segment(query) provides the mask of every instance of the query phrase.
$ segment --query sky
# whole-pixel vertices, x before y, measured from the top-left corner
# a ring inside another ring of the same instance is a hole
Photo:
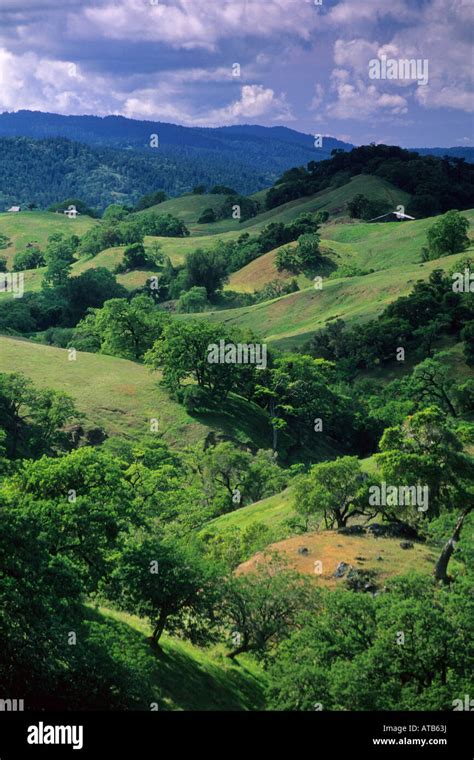
[[[357,144],[377,142],[413,147],[473,145],[474,88],[473,83],[473,0],[243,0],[29,0],[0,0],[0,112],[27,109],[66,114],[116,115],[196,126],[219,126],[235,124],[283,125],[306,133],[328,135]],[[414,61],[414,69],[403,69],[400,61]]]

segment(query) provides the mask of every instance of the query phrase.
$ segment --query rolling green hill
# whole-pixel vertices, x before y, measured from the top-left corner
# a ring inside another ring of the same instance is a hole
[[[225,196],[212,194],[202,195],[188,194],[162,203],[148,209],[160,214],[169,213],[183,220],[192,234],[185,238],[176,238],[148,236],[144,243],[159,242],[164,252],[174,265],[183,264],[186,255],[198,247],[212,248],[219,239],[225,241],[235,239],[244,232],[257,235],[270,222],[289,222],[301,213],[326,210],[335,218],[342,218],[345,213],[345,204],[358,193],[363,193],[372,199],[387,199],[394,204],[407,202],[408,196],[381,179],[367,175],[359,175],[341,187],[327,190],[310,197],[296,200],[269,211],[265,211],[241,224],[236,220],[222,220],[214,224],[198,225],[197,220],[204,209],[210,207],[217,209],[222,203]],[[24,250],[27,243],[37,242],[44,251],[48,237],[55,232],[66,232],[73,231],[80,236],[92,226],[101,222],[84,216],[72,221],[60,215],[42,211],[30,211],[17,214],[0,214],[0,233],[7,235],[11,240],[11,246],[0,254],[6,257],[9,268],[17,252]],[[120,261],[123,247],[104,250],[92,259],[82,260],[73,266],[73,272],[80,273],[91,268],[102,266],[113,270]],[[151,273],[146,269],[118,276],[118,281],[129,289],[143,286]],[[25,272],[25,291],[34,291],[39,289],[42,277],[42,269]],[[266,275],[260,273],[257,279],[261,287],[267,282]],[[329,235],[336,248],[340,240],[337,233]],[[236,290],[247,290],[238,286],[238,277],[233,275]],[[269,279],[274,279],[271,266]],[[352,253],[352,246],[346,250]],[[261,264],[269,263],[267,258]]]
[[[0,234],[6,235],[11,241],[11,246],[1,251],[0,255],[7,258],[8,266],[10,267],[16,254],[24,250],[27,244],[33,242],[38,243],[40,249],[44,250],[49,236],[56,232],[76,234],[80,236],[93,226],[100,222],[87,216],[80,216],[74,220],[66,218],[64,215],[41,211],[24,211],[17,213],[0,213]]]
[[[457,262],[465,258],[466,253],[445,257],[422,264],[404,264],[363,276],[324,280],[321,291],[311,287],[270,301],[236,309],[210,312],[191,316],[195,318],[206,318],[227,324],[256,329],[263,338],[281,348],[287,349],[304,344],[315,331],[322,328],[328,320],[342,318],[348,322],[365,321],[378,315],[392,301],[410,292],[416,280],[426,280],[435,268],[449,270]],[[187,314],[179,318],[188,318]]]
[[[322,236],[326,244],[345,257],[348,262],[354,263],[363,268],[385,269],[403,264],[413,264],[419,261],[421,249],[426,243],[426,234],[438,217],[431,217],[410,222],[372,223],[355,222],[350,224],[327,224],[322,231]],[[474,209],[461,212],[471,223],[471,238],[474,243]]]
[[[427,232],[437,217],[402,223],[367,223],[354,221],[350,223],[329,223],[323,226],[322,231],[321,252],[337,266],[354,267],[368,271],[372,270],[380,271],[406,264],[413,265],[420,263],[420,251],[426,243]],[[279,272],[275,265],[275,259],[278,248],[261,256],[230,276],[227,287],[238,292],[252,292],[261,288],[270,280],[288,281],[295,276],[285,271]],[[311,281],[303,275],[296,277],[300,288],[308,287]],[[474,226],[474,210],[468,210],[462,213]],[[474,232],[470,231],[471,237],[474,243]],[[335,271],[333,277],[338,276]]]
[[[331,217],[341,219],[347,216],[346,204],[357,194],[363,194],[371,200],[383,200],[389,202],[394,208],[399,204],[407,206],[410,196],[381,178],[369,175],[358,175],[342,186],[333,188],[329,188],[314,195],[297,199],[268,210],[264,210],[256,216],[242,223],[232,219],[220,221],[216,223],[198,226],[202,234],[214,234],[236,230],[257,233],[267,224],[271,222],[279,222],[288,223],[301,213],[321,211],[327,211]],[[264,191],[251,197],[260,201],[264,209]]]
[[[210,208],[216,211],[222,204],[226,196],[217,194],[193,194],[189,193],[176,198],[171,199],[145,209],[145,213],[150,211],[160,214],[171,214],[184,222],[187,226],[196,225],[200,216],[205,209]],[[136,212],[139,214],[144,212]]]
[[[236,396],[230,399],[224,410],[192,417],[177,403],[169,399],[168,393],[159,385],[159,377],[140,364],[110,356],[78,352],[76,361],[69,361],[67,350],[19,339],[0,337],[0,372],[22,372],[28,376],[41,388],[53,388],[70,394],[89,426],[102,426],[109,436],[120,436],[130,439],[136,439],[148,432],[151,419],[158,419],[160,431],[169,444],[178,448],[204,440],[209,436],[227,438],[251,446],[268,448],[271,441],[271,431],[267,416],[259,407]]]

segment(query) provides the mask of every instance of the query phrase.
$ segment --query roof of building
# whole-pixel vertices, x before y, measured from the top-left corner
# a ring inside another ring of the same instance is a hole
[[[415,220],[415,217],[413,217],[404,213],[396,211],[392,211],[387,213],[369,220],[367,221],[371,222],[378,221],[378,220],[383,219],[390,216],[396,216],[398,219],[403,220]]]

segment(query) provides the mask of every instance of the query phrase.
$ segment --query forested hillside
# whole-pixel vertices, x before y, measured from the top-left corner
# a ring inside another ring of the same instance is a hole
[[[16,138],[0,138],[0,209],[5,210],[12,204],[34,204],[42,209],[63,198],[82,198],[88,205],[102,210],[113,202],[132,205],[151,188],[160,189],[173,196],[190,191],[197,185],[212,187],[219,184],[232,184],[242,193],[252,193],[270,184],[274,176],[262,168],[255,169],[233,158],[214,156],[211,161],[205,149],[194,150],[186,147],[171,146],[166,151],[149,149],[149,153],[131,152],[124,149],[98,148],[60,138],[50,138],[41,140],[20,137]]]
[[[124,150],[92,147],[60,138],[33,139],[4,137],[2,161],[12,183],[14,161],[20,168],[17,187],[28,186],[59,212],[74,198],[82,211],[78,219],[39,209],[0,214],[0,522],[0,630],[2,642],[0,677],[6,695],[22,693],[29,708],[107,710],[448,711],[472,691],[472,565],[474,406],[474,273],[472,167],[456,159],[427,158],[389,146],[365,146],[304,168],[295,166],[257,193],[245,195],[234,174],[227,185],[217,181],[216,162],[208,169],[210,185],[167,200],[163,182],[196,182],[192,161],[180,176],[178,165]],[[398,208],[418,208],[416,220],[371,222],[371,216]],[[91,204],[105,208],[98,219],[87,215]]]
[[[98,117],[94,116],[73,116],[27,111],[0,114],[0,136],[26,136],[38,139],[53,137],[62,137],[92,145],[124,148],[142,151],[150,149],[150,135],[158,135],[161,147],[165,152],[172,147],[189,148],[191,153],[208,152],[217,160],[227,157],[239,161],[248,166],[254,166],[256,160],[263,171],[278,172],[281,168],[307,163],[315,153],[314,136],[283,127],[267,127],[247,125],[212,128],[188,127],[156,121],[139,121],[117,116]],[[350,150],[353,146],[335,138],[325,137],[321,146],[317,148],[317,160],[329,158],[333,149]]]

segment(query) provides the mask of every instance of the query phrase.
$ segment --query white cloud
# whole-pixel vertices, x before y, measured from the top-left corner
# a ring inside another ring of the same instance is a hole
[[[225,124],[240,123],[249,119],[271,118],[275,120],[291,121],[293,117],[284,94],[277,96],[272,88],[266,88],[261,85],[254,84],[252,85],[243,85],[240,98],[229,105],[222,108],[211,111],[207,118],[209,124]]]
[[[416,17],[417,9],[406,0],[373,0],[345,0],[332,7],[324,17],[324,25],[335,27],[339,32],[343,26],[353,30],[360,27],[365,29],[369,26],[379,23],[382,18],[390,17],[402,22]]]
[[[99,35],[104,38],[163,42],[174,47],[190,49],[199,47],[213,49],[219,40],[253,35],[264,38],[290,34],[309,41],[311,31],[318,22],[318,17],[310,0],[214,0],[158,0],[156,5],[147,0],[122,0],[120,4],[109,1],[98,7],[87,7],[69,15],[68,23],[71,33],[86,37]]]
[[[82,74],[79,68],[73,62],[42,59],[32,52],[21,55],[15,55],[0,47],[0,107],[4,110],[14,110],[23,109],[56,111],[61,113],[85,111],[91,113],[102,113],[103,80],[99,77],[92,82]]]
[[[310,111],[314,111],[318,110],[324,101],[324,87],[319,83],[315,85],[314,92],[310,105]]]
[[[198,126],[218,126],[234,124],[257,120],[262,121],[290,121],[294,118],[283,94],[277,96],[271,88],[266,88],[261,85],[254,84],[241,86],[240,98],[225,106],[208,110],[202,108],[198,114],[187,104],[179,105],[179,101],[175,101],[173,105],[163,101],[155,90],[150,89],[137,92],[127,99],[124,105],[123,114],[131,118],[140,118],[176,121],[183,124]]]
[[[397,116],[407,112],[407,102],[405,98],[399,95],[379,91],[374,84],[367,85],[360,77],[348,82],[348,71],[338,69],[334,77],[334,88],[337,96],[336,100],[328,104],[326,111],[329,117],[337,119],[353,119],[359,121],[363,121],[372,116],[379,115],[379,117],[390,116]]]
[[[183,69],[164,73],[158,77],[152,75],[120,79],[96,75],[87,75],[74,62],[49,60],[32,53],[16,55],[0,47],[0,110],[11,111],[22,109],[40,110],[74,114],[93,113],[100,115],[119,113],[131,118],[166,120],[180,123],[207,126],[238,123],[247,120],[271,119],[290,121],[293,117],[284,94],[277,95],[273,89],[257,84],[244,84],[239,87],[239,97],[228,104],[218,108],[203,105],[198,108],[188,98],[188,85],[192,88],[202,82],[220,82],[233,80],[231,69],[220,67],[213,69]]]
[[[361,119],[361,115],[375,113],[378,107],[384,113],[388,108],[394,114],[405,113],[410,99],[415,103],[425,108],[451,108],[469,112],[474,111],[474,95],[472,53],[472,0],[453,0],[448,9],[444,0],[434,0],[420,9],[415,17],[408,8],[404,16],[412,22],[396,32],[390,40],[382,44],[373,40],[362,38],[336,40],[334,47],[334,62],[337,68],[331,73],[338,101],[329,104],[327,112],[333,115],[340,114],[340,118],[352,118]],[[368,73],[369,61],[384,54],[389,58],[428,61],[429,78],[428,85],[420,86],[414,80],[400,79],[377,81],[369,80]],[[341,21],[361,16],[373,6],[374,2],[348,4],[343,3],[335,6],[333,18],[338,14]],[[394,95],[402,89],[405,97]]]
[[[414,105],[412,117],[422,121],[425,109],[453,109],[470,114],[474,109],[474,87],[472,83],[472,0],[396,0],[333,0],[317,7],[312,0],[156,0],[93,0],[37,0],[0,0],[0,41],[0,74],[4,74],[0,94],[0,110],[27,108],[68,113],[109,113],[203,125],[228,124],[240,121],[291,121],[294,117],[283,90],[301,107],[300,118],[310,120],[316,112],[319,122],[331,125],[328,118],[367,120],[369,130],[381,119],[400,125],[402,116]],[[420,58],[429,60],[429,84],[422,87],[409,80],[369,80],[368,62],[383,53],[396,58]],[[234,78],[230,69],[234,59],[241,64],[242,77]],[[465,115],[455,134],[465,134],[468,128]],[[76,75],[71,77],[71,64],[77,59]],[[314,63],[314,77],[310,84],[308,75]]]

